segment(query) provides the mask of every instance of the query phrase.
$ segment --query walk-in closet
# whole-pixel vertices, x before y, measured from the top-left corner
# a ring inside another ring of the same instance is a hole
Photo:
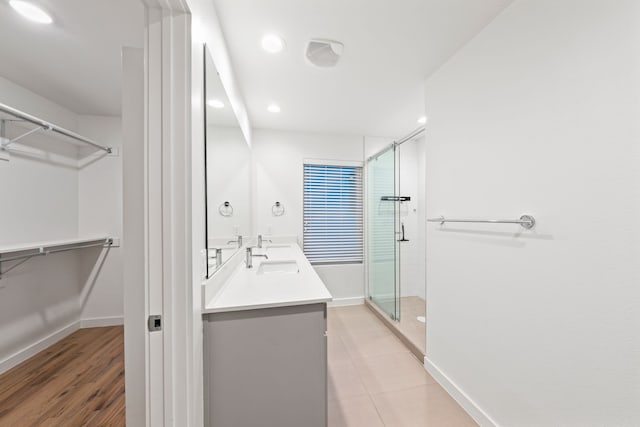
[[[0,196],[0,425],[22,426],[59,425],[123,425],[125,416],[123,323],[124,319],[123,286],[123,200],[121,93],[123,47],[143,48],[143,6],[137,2],[82,2],[62,0],[51,9],[50,23],[22,16],[7,2],[0,3],[0,25],[4,34],[11,33],[13,41],[0,43]]]

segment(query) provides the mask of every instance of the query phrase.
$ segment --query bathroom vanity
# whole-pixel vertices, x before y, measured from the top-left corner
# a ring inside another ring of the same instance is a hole
[[[244,260],[237,265],[230,277],[204,307],[204,365],[205,425],[209,427],[230,426],[327,427],[327,371],[326,304],[332,297],[296,244],[285,245],[273,245],[253,250],[253,267],[247,269]]]

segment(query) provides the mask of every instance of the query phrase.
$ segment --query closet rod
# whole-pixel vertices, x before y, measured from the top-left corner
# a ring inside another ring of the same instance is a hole
[[[67,137],[94,147],[107,153],[112,153],[112,148],[101,145],[96,142],[82,136],[76,133],[23,112],[1,103],[0,104],[0,111],[11,115],[17,118],[38,126],[43,129],[52,131]]]

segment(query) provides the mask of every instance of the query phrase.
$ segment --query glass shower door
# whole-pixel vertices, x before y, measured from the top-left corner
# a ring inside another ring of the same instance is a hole
[[[398,320],[400,316],[399,306],[398,279],[399,272],[398,263],[397,223],[399,219],[398,204],[393,200],[397,194],[397,173],[396,147],[394,146],[368,161],[367,167],[368,231],[368,269],[369,297],[377,306],[394,320]]]

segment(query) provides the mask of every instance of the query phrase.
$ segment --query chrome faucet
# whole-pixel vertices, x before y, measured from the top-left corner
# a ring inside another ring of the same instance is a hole
[[[263,241],[268,241],[266,242],[272,243],[272,241],[268,239],[263,239],[262,235],[260,233],[258,236],[258,241],[257,246],[258,248],[262,248],[263,246]]]
[[[252,253],[253,247],[247,247],[246,250],[246,268],[251,268],[253,267],[253,263],[252,258],[255,257],[263,257],[268,260],[268,256],[265,254],[254,254]]]
[[[243,241],[242,235],[238,235],[237,238],[237,240],[231,240],[226,243],[237,243],[237,247],[239,248],[242,247]]]
[[[214,248],[215,252],[216,267],[219,267],[222,263],[222,249],[220,248]]]

